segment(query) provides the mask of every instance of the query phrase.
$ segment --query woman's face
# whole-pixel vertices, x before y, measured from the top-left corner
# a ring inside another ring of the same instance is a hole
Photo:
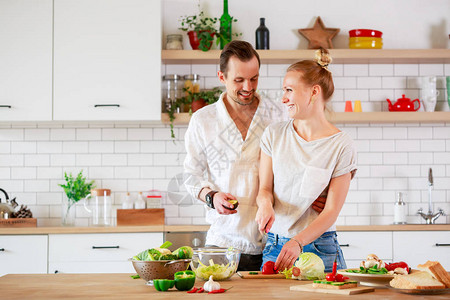
[[[301,73],[294,71],[290,71],[285,75],[283,83],[283,92],[282,103],[286,105],[288,109],[289,117],[291,118],[300,119],[306,116],[311,97],[313,94],[313,88],[306,86],[301,78]]]

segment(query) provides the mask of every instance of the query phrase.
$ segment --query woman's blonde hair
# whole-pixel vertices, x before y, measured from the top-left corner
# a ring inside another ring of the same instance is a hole
[[[315,60],[305,60],[297,62],[293,64],[288,67],[287,72],[294,71],[301,73],[301,80],[309,86],[318,85],[321,87],[323,95],[323,100],[328,101],[334,93],[334,85],[332,75],[328,68],[329,65],[332,61],[332,59],[328,51],[328,50],[321,48],[315,52]]]

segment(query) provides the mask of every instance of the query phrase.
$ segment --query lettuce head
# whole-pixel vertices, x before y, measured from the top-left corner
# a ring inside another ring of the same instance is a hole
[[[321,258],[315,254],[310,252],[304,252],[299,256],[299,260],[295,262],[294,266],[298,267],[301,271],[301,279],[312,280],[320,280],[325,278],[325,272],[324,274],[325,267],[323,262]]]

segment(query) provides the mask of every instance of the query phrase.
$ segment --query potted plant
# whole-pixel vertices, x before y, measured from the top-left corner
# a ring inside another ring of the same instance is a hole
[[[59,184],[59,186],[63,188],[66,195],[68,199],[63,199],[62,206],[62,225],[67,226],[73,226],[75,222],[75,212],[74,205],[89,194],[91,189],[95,188],[94,181],[88,182],[86,181],[86,177],[83,176],[82,171],[80,171],[75,179],[71,173],[67,174],[65,171],[64,175],[65,179],[65,184]]]
[[[175,113],[180,106],[185,105],[191,105],[191,110],[190,108],[189,114],[191,114],[197,110],[209,104],[215,103],[219,98],[219,97],[222,92],[220,88],[216,87],[211,90],[205,90],[197,92],[194,92],[188,89],[184,88],[183,91],[185,92],[186,96],[177,99],[171,107],[168,112],[171,132],[171,137],[175,138],[173,130],[173,123],[175,119]]]
[[[203,51],[208,51],[211,47],[215,36],[217,38],[216,43],[219,44],[221,39],[223,45],[230,41],[230,37],[223,37],[220,32],[220,29],[217,29],[216,24],[220,21],[218,18],[214,18],[206,17],[203,11],[201,11],[199,6],[199,14],[197,15],[185,16],[181,18],[181,26],[179,29],[188,33],[189,38],[192,49],[195,50],[199,49]],[[238,20],[231,17],[231,22],[235,22]],[[231,36],[239,36],[243,34],[236,33]]]

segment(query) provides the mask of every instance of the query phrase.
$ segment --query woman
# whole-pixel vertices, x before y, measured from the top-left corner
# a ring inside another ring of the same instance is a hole
[[[275,268],[280,271],[291,268],[301,252],[313,252],[324,260],[325,272],[330,272],[336,256],[338,268],[346,268],[342,252],[336,239],[335,223],[346,197],[351,179],[356,171],[355,158],[356,154],[351,138],[326,120],[324,110],[334,91],[332,75],[328,68],[331,58],[325,49],[321,49],[316,52],[316,61],[306,60],[295,63],[288,68],[283,83],[284,92],[282,102],[287,106],[291,120],[271,125],[266,129],[261,139],[260,184],[257,200],[258,208],[256,220],[261,231],[268,232],[268,239],[263,252],[263,264],[270,260],[275,262]],[[326,195],[327,199],[324,210],[319,214],[309,206],[320,195]]]

